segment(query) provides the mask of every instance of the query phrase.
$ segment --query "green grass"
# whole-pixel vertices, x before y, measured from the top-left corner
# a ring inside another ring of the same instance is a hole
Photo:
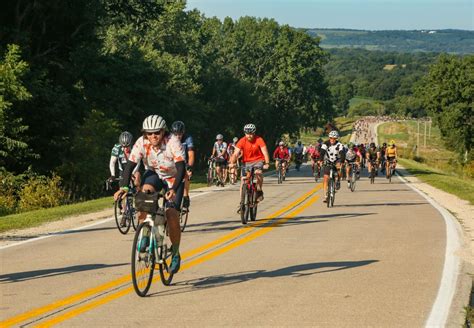
[[[0,233],[3,232],[14,229],[23,229],[37,226],[49,222],[61,220],[67,217],[97,212],[110,208],[111,210],[113,207],[113,200],[112,196],[92,200],[68,205],[64,205],[46,209],[42,209],[0,217]],[[203,173],[192,177],[191,190],[207,186],[206,179]]]
[[[357,105],[361,103],[375,103],[376,101],[372,98],[356,96],[357,97],[353,97],[349,102],[349,107],[352,107]]]
[[[445,148],[439,129],[432,125],[431,136],[427,125],[427,130],[426,147],[424,141],[424,123],[420,123],[420,128],[419,145],[418,142],[418,123],[415,121],[408,121],[404,122],[392,122],[379,125],[378,130],[379,144],[390,141],[392,138],[397,145],[400,163],[412,174],[418,177],[420,180],[449,193],[453,194],[474,204],[474,181],[472,178],[457,160],[458,156]],[[418,155],[414,149],[418,143]]]
[[[435,169],[431,168],[428,166],[409,159],[399,159],[399,163],[411,173],[422,181],[442,190],[455,195],[460,198],[468,201],[472,204],[474,204],[474,182],[471,180],[465,179],[447,174]]]
[[[352,127],[354,123],[359,117],[347,118],[343,117],[335,118],[335,123],[339,131],[341,136],[340,141],[344,143],[349,142],[350,137],[352,133]],[[306,145],[315,144],[318,138],[321,137],[324,141],[329,137],[326,135],[321,135],[322,131],[322,127],[315,130],[317,131],[309,131],[305,132],[304,130],[300,131],[300,136],[299,140],[300,140]]]

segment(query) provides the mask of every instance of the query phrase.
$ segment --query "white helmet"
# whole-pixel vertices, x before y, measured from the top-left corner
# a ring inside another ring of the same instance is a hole
[[[329,138],[337,138],[335,139],[339,138],[339,133],[335,130],[331,131],[329,134]]]
[[[283,140],[282,142],[281,140],[279,143],[279,146],[283,146],[284,144]]]
[[[216,140],[223,140],[223,135],[222,134],[218,134],[216,137]]]
[[[161,116],[157,115],[151,115],[147,117],[146,117],[144,121],[143,122],[143,128],[142,128],[144,132],[154,132],[158,131],[162,129],[166,129],[166,123],[164,119]]]
[[[244,133],[255,133],[256,131],[256,126],[253,124],[250,123],[245,125],[243,131],[244,129]]]
[[[130,146],[130,145],[132,141],[133,137],[131,133],[127,131],[125,131],[121,133],[119,137],[119,142],[122,146],[126,147]]]

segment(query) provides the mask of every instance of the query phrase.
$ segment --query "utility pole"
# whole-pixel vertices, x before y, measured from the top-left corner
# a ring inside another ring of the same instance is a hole
[[[425,121],[424,130],[424,147],[426,150],[426,144],[427,128],[427,121]]]
[[[420,144],[419,140],[420,128],[420,123],[418,118],[417,121],[417,142],[416,155],[418,158],[419,154],[419,144]]]

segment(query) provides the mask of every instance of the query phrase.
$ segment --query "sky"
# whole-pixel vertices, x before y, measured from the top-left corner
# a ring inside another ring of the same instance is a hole
[[[208,17],[216,16],[221,19],[229,16],[234,19],[244,16],[251,16],[273,18],[281,24],[287,24],[294,27],[315,28],[344,28],[374,30],[393,30],[456,29],[474,30],[474,0],[187,0],[187,9],[196,8]]]

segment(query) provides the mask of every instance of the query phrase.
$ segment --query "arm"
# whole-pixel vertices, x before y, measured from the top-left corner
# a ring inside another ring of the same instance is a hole
[[[239,156],[241,151],[240,149],[236,147],[233,155],[231,156],[230,161],[230,162],[232,165],[236,163],[238,158],[241,156]]]
[[[115,165],[118,159],[119,158],[115,156],[111,156],[110,160],[109,165],[110,172],[112,177],[115,177]]]
[[[266,165],[267,170],[270,162],[270,159],[267,147],[266,146],[262,146],[264,147],[261,147],[262,152],[264,156],[265,160],[264,169]]]

